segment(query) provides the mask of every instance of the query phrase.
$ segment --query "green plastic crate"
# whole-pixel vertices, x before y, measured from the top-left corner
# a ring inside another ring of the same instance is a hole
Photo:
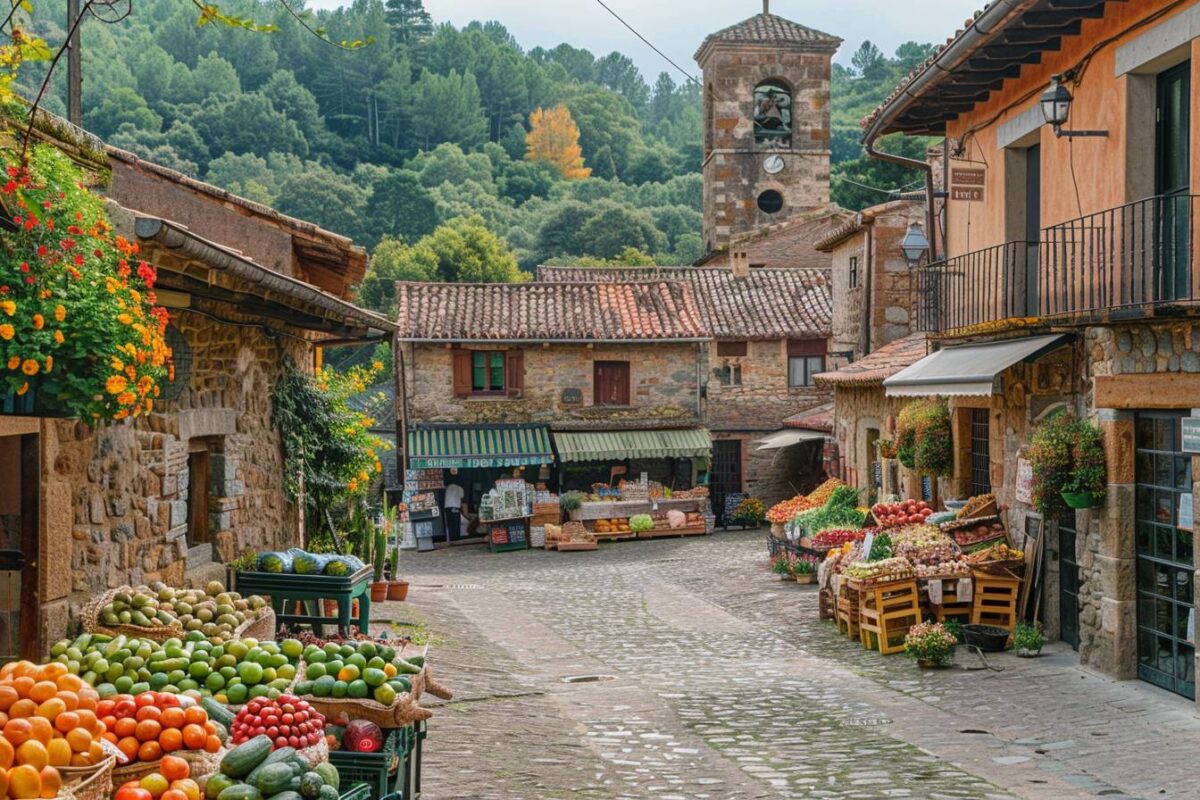
[[[368,800],[371,796],[371,787],[367,784],[362,782],[358,782],[351,785],[349,789],[340,795],[340,800]]]
[[[362,782],[368,786],[370,800],[380,800],[390,793],[389,789],[402,781],[406,771],[407,751],[407,737],[401,732],[406,729],[395,729],[388,732],[383,748],[379,751],[372,753],[341,751],[330,751],[329,760],[338,770],[341,781],[351,783]]]

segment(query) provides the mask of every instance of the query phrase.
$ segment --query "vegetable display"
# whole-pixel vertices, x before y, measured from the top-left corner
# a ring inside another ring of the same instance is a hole
[[[243,597],[236,592],[229,592],[219,581],[211,581],[202,589],[175,589],[161,582],[116,592],[108,603],[98,610],[97,621],[104,626],[130,625],[147,628],[161,626],[175,628],[182,632],[199,631],[207,637],[231,638],[237,628],[256,617],[267,608],[267,600],[258,596]]]
[[[810,509],[815,505],[807,496],[799,495],[776,504],[769,509],[766,514],[766,520],[774,524],[781,524],[789,522],[799,513]]]
[[[824,551],[840,547],[845,543],[863,539],[862,531],[845,528],[826,528],[813,535],[811,545],[813,549]]]
[[[828,502],[834,492],[837,488],[846,486],[843,481],[832,477],[823,483],[807,496],[808,501],[813,508],[818,507],[823,505]]]
[[[635,532],[641,532],[653,530],[655,527],[655,523],[651,516],[647,514],[640,514],[629,518],[628,529]]]
[[[221,759],[218,774],[211,776],[205,785],[205,800],[338,800],[340,787],[340,778],[337,768],[326,762],[311,766],[300,754],[297,748],[291,746],[275,747],[269,737],[264,734],[253,737],[232,749]]]
[[[287,551],[264,552],[258,555],[257,566],[258,571],[277,574],[297,574],[343,576],[353,574],[365,566],[364,562],[353,555],[331,554],[315,554],[296,548],[292,548]]]
[[[310,645],[303,650],[304,677],[296,683],[293,690],[296,695],[340,699],[371,699],[385,706],[393,705],[398,695],[411,691],[411,679],[405,676],[419,674],[424,661],[419,655],[406,660],[397,656],[393,648],[368,641],[339,644],[331,642],[322,646]]]
[[[924,525],[912,525],[896,530],[892,535],[894,555],[906,558],[915,565],[934,565],[959,559],[962,551],[955,542],[935,527]]]
[[[871,562],[858,561],[852,563],[844,569],[844,574],[849,577],[866,581],[881,582],[879,583],[903,580],[912,577],[914,573],[911,565],[906,559],[895,557]]]
[[[956,518],[961,519],[971,519],[979,516],[982,511],[990,507],[994,508],[995,498],[993,493],[987,493],[969,498],[963,506],[955,514]]]
[[[171,638],[162,643],[121,635],[83,634],[74,640],[62,640],[51,648],[52,659],[72,674],[81,676],[85,683],[95,686],[101,698],[123,693],[136,695],[149,691],[190,694],[194,697],[213,695],[223,702],[239,705],[252,698],[277,695],[289,686],[296,673],[296,665],[303,646],[296,640],[260,643],[252,638],[215,645],[199,631],[191,631],[183,638]]]
[[[324,736],[325,718],[302,699],[290,694],[284,694],[273,700],[260,697],[250,701],[236,714],[230,729],[232,743],[239,745],[263,735],[274,748],[290,747],[299,749],[317,744]]]
[[[923,523],[933,513],[933,509],[923,501],[907,500],[899,503],[878,503],[870,510],[872,515],[880,527],[888,528],[911,524]]]
[[[136,779],[128,781],[117,788],[113,800],[200,800],[202,796],[199,784],[191,778],[191,766],[187,760],[173,756],[164,756],[155,771]]]

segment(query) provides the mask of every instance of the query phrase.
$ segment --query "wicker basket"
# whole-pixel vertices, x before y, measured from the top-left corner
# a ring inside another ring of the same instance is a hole
[[[389,707],[368,698],[333,698],[305,695],[304,700],[331,722],[344,713],[349,719],[362,719],[373,722],[383,728],[393,728],[402,727],[430,717],[431,713],[419,706],[418,701],[425,690],[427,667],[417,674],[404,676],[410,679],[411,691],[397,696],[395,701]],[[303,674],[305,665],[301,664],[297,674]]]
[[[266,606],[260,609],[256,618],[248,620],[236,629],[233,634],[233,638],[239,640],[249,638],[253,638],[261,641],[274,639],[277,631],[275,611],[270,607]]]
[[[87,767],[61,767],[57,768],[64,782],[64,789],[78,800],[108,800],[113,791],[113,772],[116,760],[113,755],[98,764]]]
[[[106,592],[95,598],[84,607],[81,613],[81,620],[84,632],[105,634],[110,636],[124,635],[141,639],[149,639],[160,643],[170,638],[185,636],[187,632],[180,628],[165,626],[144,627],[133,625],[106,626],[98,620],[101,610],[110,603],[115,595],[121,592],[132,593],[135,588],[128,586],[120,586]],[[263,607],[256,618],[246,621],[233,632],[232,636],[237,639],[252,638],[263,640],[272,639],[276,632],[276,618],[273,610],[268,606]]]
[[[180,757],[188,762],[190,769],[190,778],[196,781],[203,791],[208,779],[219,772],[221,760],[228,751],[227,747],[212,753],[202,750],[194,750],[178,751],[172,754]]]
[[[130,781],[136,781],[159,770],[160,760],[147,762],[135,761],[125,766],[114,766],[111,773],[113,786],[119,786]]]
[[[1023,559],[1007,559],[974,563],[970,564],[972,570],[996,576],[1017,579],[1022,579],[1027,565]]]

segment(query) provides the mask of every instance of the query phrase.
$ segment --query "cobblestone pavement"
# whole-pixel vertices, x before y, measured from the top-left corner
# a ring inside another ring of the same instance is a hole
[[[1071,650],[1055,645],[1036,661],[996,655],[986,670],[974,655],[959,654],[956,668],[924,672],[903,656],[881,657],[849,642],[817,618],[815,589],[778,581],[766,568],[764,532],[747,532],[693,538],[612,543],[592,553],[491,553],[477,547],[408,555],[410,602],[384,604],[375,617],[425,625],[434,637],[433,664],[440,681],[456,690],[454,701],[435,707],[424,754],[424,800],[459,798],[633,798],[749,800],[756,798],[971,798],[1200,797],[1194,766],[1200,740],[1200,721],[1190,703],[1138,682],[1115,682],[1078,669]]]

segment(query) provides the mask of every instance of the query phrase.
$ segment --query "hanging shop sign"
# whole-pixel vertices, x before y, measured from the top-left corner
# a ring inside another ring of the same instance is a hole
[[[976,167],[951,167],[950,195],[952,200],[968,202],[985,202],[986,172],[984,168]]]

